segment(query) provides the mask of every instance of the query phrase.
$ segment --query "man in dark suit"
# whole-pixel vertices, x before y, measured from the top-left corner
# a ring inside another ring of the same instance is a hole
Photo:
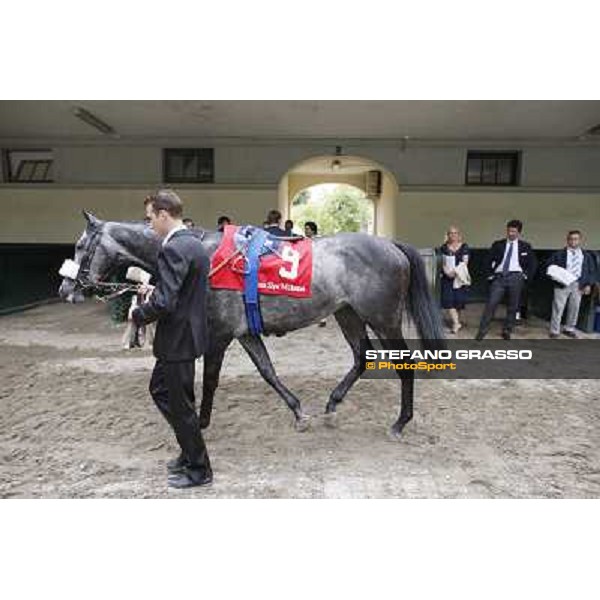
[[[491,285],[489,298],[483,313],[476,339],[481,341],[488,332],[490,324],[495,312],[496,308],[506,294],[508,296],[506,316],[503,327],[502,334],[503,339],[509,340],[516,321],[516,315],[520,302],[521,293],[526,280],[531,281],[536,271],[537,261],[530,244],[520,239],[522,228],[522,222],[518,220],[512,220],[507,223],[507,234],[505,239],[496,241],[491,246],[488,265],[490,273]]]
[[[147,301],[132,312],[132,319],[137,326],[157,321],[153,347],[156,362],[150,384],[150,392],[157,407],[173,429],[181,450],[180,456],[168,463],[170,487],[183,488],[207,484],[212,481],[212,470],[195,409],[194,380],[195,374],[195,360],[205,352],[207,341],[206,299],[208,286],[209,259],[196,233],[186,228],[182,221],[182,202],[172,190],[161,190],[145,200],[146,214],[153,229],[163,240],[158,256],[158,268],[156,285]]]
[[[567,235],[567,246],[553,254],[545,266],[556,265],[568,271],[576,280],[566,286],[554,280],[554,291],[549,338],[559,338],[562,318],[566,306],[567,313],[565,325],[562,332],[569,337],[577,338],[576,326],[582,295],[589,295],[594,282],[595,276],[595,267],[591,255],[581,248],[581,232],[577,230],[570,230]]]
[[[285,230],[281,228],[282,213],[274,208],[273,210],[270,210],[267,216],[264,229],[269,233],[275,236],[280,237],[284,237],[288,236]]]

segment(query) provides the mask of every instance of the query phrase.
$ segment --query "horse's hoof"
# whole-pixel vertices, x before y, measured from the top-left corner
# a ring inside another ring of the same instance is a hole
[[[337,422],[337,413],[335,412],[329,412],[324,415],[324,423],[326,427],[332,428],[336,428],[338,423]]]
[[[402,438],[402,431],[403,427],[397,428],[399,427],[393,426],[392,425],[389,432],[389,436],[392,441],[400,441]]]
[[[302,432],[307,431],[310,427],[310,419],[309,415],[303,415],[298,419],[297,419],[295,423],[295,427],[297,431]]]

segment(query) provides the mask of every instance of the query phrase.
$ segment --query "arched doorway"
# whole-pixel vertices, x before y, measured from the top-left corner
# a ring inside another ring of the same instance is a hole
[[[390,171],[372,159],[359,156],[342,154],[340,150],[334,154],[318,156],[306,159],[290,168],[279,181],[279,208],[285,219],[292,218],[294,202],[303,190],[312,189],[322,184],[333,185],[345,184],[361,191],[372,204],[372,225],[370,232],[376,235],[394,237],[396,232],[396,207],[399,193],[397,181]]]
[[[319,233],[323,235],[331,235],[341,232],[355,232],[374,233],[375,213],[374,201],[367,197],[364,190],[346,183],[320,183],[300,190],[291,201],[290,208],[290,218],[295,224],[295,232],[303,233],[304,222],[311,221],[317,224]]]

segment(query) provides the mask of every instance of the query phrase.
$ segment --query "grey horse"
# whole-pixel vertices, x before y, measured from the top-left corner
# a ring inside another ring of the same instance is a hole
[[[430,294],[422,260],[414,247],[359,233],[345,233],[313,240],[312,297],[299,299],[281,296],[262,295],[260,303],[265,334],[281,335],[311,325],[333,314],[353,354],[353,365],[331,393],[325,409],[326,422],[333,424],[337,407],[361,374],[360,340],[368,340],[367,325],[371,328],[384,348],[407,348],[402,331],[403,316],[407,309],[414,322],[425,349],[439,349],[446,346],[439,312]],[[75,260],[80,266],[77,280],[63,278],[59,292],[61,297],[70,302],[83,301],[83,291],[107,279],[119,267],[135,265],[155,274],[157,254],[160,246],[160,239],[144,223],[103,221],[84,211],[87,227],[75,246]],[[209,426],[214,397],[225,352],[233,339],[237,339],[246,351],[264,379],[283,399],[294,414],[297,429],[306,429],[309,418],[303,413],[299,399],[279,380],[262,339],[249,333],[241,292],[211,288],[208,299],[208,315],[211,343],[204,357],[203,392],[200,410],[200,421],[203,429]],[[414,371],[397,371],[401,384],[401,406],[399,415],[391,430],[396,437],[413,417]],[[214,253],[222,237],[220,232],[199,231],[198,236],[210,256]]]

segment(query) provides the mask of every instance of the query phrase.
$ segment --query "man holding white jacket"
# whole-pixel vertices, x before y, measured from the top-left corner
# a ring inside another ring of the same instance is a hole
[[[566,271],[563,275],[568,277],[571,282],[567,284],[561,282],[553,278],[554,286],[554,293],[549,338],[558,338],[560,334],[562,317],[566,306],[566,315],[563,333],[570,337],[576,338],[578,335],[575,329],[580,308],[581,296],[589,294],[591,290],[591,286],[594,282],[594,267],[591,255],[581,248],[581,232],[577,230],[570,230],[567,235],[567,243],[566,247],[554,253],[548,261],[547,266],[555,265]]]

